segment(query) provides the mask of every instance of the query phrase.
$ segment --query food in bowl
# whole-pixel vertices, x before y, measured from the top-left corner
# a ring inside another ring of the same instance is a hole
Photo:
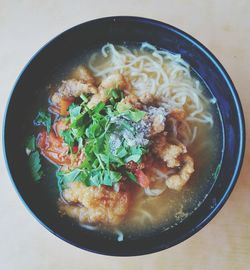
[[[214,97],[186,62],[178,55],[165,50],[159,49],[148,43],[119,45],[108,44],[86,56],[84,61],[72,67],[69,73],[59,84],[52,87],[52,92],[49,98],[47,111],[39,111],[34,122],[37,133],[29,138],[26,147],[33,177],[39,183],[43,177],[43,169],[40,163],[40,154],[51,163],[55,164],[56,178],[50,181],[57,181],[60,194],[58,201],[58,209],[62,216],[68,216],[87,229],[94,230],[112,231],[118,234],[117,241],[122,241],[124,237],[157,230],[166,230],[184,220],[203,202],[214,183],[220,170],[222,151],[222,140],[219,110]]]

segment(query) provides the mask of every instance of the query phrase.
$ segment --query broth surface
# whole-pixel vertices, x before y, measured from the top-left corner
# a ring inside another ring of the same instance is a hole
[[[202,204],[216,180],[220,167],[223,151],[223,135],[220,114],[217,104],[209,103],[206,107],[207,111],[212,114],[214,122],[213,126],[211,127],[202,123],[190,123],[191,127],[197,126],[197,135],[192,144],[187,147],[188,151],[194,160],[195,171],[188,182],[181,191],[175,191],[167,188],[162,194],[156,197],[145,195],[144,190],[134,187],[138,189],[128,214],[121,225],[113,228],[109,228],[103,225],[91,226],[93,225],[80,224],[87,229],[93,229],[103,233],[114,233],[118,235],[122,232],[125,238],[139,237],[146,234],[153,234],[163,230],[167,230],[181,222],[190,215]],[[62,80],[72,77],[72,71],[78,66],[83,64],[87,65],[92,54],[97,53],[96,61],[99,65],[103,65],[107,68],[106,63],[107,59],[103,58],[100,53],[99,49],[84,54],[63,67],[59,67],[51,79],[49,87],[44,91],[42,91],[41,100],[42,108],[48,107],[47,98],[44,97],[45,93],[50,94]],[[53,207],[57,207],[58,193],[55,173],[57,168],[46,160],[42,161],[45,174],[41,182],[41,187],[47,193]],[[212,100],[213,96],[205,84],[195,73],[195,71],[191,71],[192,76],[199,80],[203,89],[203,95],[208,99]],[[139,46],[135,44],[128,44],[127,47],[132,50]]]

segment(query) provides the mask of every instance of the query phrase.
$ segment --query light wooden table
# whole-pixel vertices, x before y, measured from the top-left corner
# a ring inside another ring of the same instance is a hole
[[[248,136],[250,131],[249,121],[250,107],[250,23],[249,19],[250,11],[250,1],[246,0],[213,1],[197,0],[122,0],[99,1],[95,0],[83,1],[10,1],[0,0],[0,104],[1,126],[7,100],[14,82],[20,71],[32,55],[45,43],[59,33],[77,24],[94,18],[112,15],[135,15],[154,18],[174,25],[193,35],[205,45],[217,56],[229,73],[235,84],[243,104],[245,112]],[[181,244],[168,250],[151,255],[131,258],[115,258],[92,254],[74,247],[60,240],[51,234],[40,225],[23,206],[10,181],[1,152],[0,169],[1,174],[0,191],[0,269],[7,270],[19,269],[23,270],[54,269],[66,270],[89,269],[172,269],[217,269],[250,269],[250,166],[250,149],[247,143],[244,166],[237,184],[229,200],[220,212],[207,226],[194,236]]]

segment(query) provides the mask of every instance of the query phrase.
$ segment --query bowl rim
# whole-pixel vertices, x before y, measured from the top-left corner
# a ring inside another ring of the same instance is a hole
[[[199,231],[214,218],[225,203],[230,195],[238,179],[244,158],[245,148],[245,138],[246,136],[244,115],[239,96],[233,83],[229,75],[218,59],[217,59],[213,53],[194,37],[180,29],[167,23],[157,20],[143,17],[133,16],[110,16],[106,17],[103,17],[83,22],[67,29],[52,38],[48,41],[38,50],[33,54],[21,70],[13,85],[8,97],[3,117],[2,137],[3,153],[5,163],[9,177],[16,192],[21,201],[36,220],[51,233],[68,243],[84,250],[99,254],[113,256],[136,256],[154,253],[176,245],[186,240]],[[161,246],[142,249],[134,255],[128,252],[123,254],[113,252],[108,253],[102,252],[98,250],[90,249],[75,243],[71,240],[59,234],[42,221],[39,216],[34,213],[21,195],[21,194],[10,171],[6,150],[5,135],[7,120],[7,115],[13,94],[20,79],[28,67],[37,56],[51,43],[63,35],[84,24],[99,23],[113,20],[114,22],[118,21],[129,22],[133,21],[156,26],[173,32],[185,39],[198,48],[213,64],[226,82],[233,98],[233,101],[237,111],[239,130],[239,136],[240,140],[239,143],[237,160],[235,163],[235,169],[230,181],[229,185],[217,204],[205,218],[192,230],[176,238],[173,242],[166,246]]]

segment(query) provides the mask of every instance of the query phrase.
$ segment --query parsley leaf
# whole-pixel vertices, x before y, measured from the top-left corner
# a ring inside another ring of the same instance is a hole
[[[51,115],[47,112],[38,112],[38,114],[35,119],[34,122],[37,125],[44,125],[46,128],[48,133],[50,132],[51,128],[51,124],[52,120],[51,119]]]

